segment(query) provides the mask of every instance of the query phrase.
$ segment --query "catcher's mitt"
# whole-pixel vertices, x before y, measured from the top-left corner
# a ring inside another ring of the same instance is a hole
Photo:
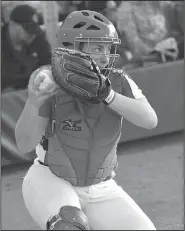
[[[57,48],[53,50],[52,57],[51,68],[53,77],[57,84],[65,91],[69,94],[80,99],[89,101],[92,103],[99,103],[105,100],[110,95],[111,89],[111,84],[108,78],[101,74],[99,69],[94,60],[91,59],[90,56],[79,51],[62,48]]]

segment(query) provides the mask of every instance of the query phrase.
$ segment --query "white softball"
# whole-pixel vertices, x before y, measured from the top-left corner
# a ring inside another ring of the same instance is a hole
[[[42,82],[40,84],[38,88],[38,90],[43,92],[45,93],[49,93],[53,92],[56,88],[57,87],[56,84],[53,79],[52,76],[51,72],[48,70],[43,70],[37,75],[42,76],[44,76],[44,78]]]

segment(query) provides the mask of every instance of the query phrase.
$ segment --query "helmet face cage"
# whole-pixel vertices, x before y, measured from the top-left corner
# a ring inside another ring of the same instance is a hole
[[[75,37],[74,40],[74,50],[78,50],[79,48],[79,44],[83,42],[89,43],[88,44],[88,49],[89,50],[90,43],[98,43],[96,44],[105,43],[111,43],[111,48],[110,53],[107,54],[101,53],[95,55],[104,55],[109,57],[109,63],[105,68],[101,69],[101,71],[104,75],[108,77],[112,70],[115,66],[116,63],[120,56],[120,55],[116,53],[117,47],[117,45],[121,44],[121,40],[117,38],[105,37],[84,37],[80,36],[82,37]],[[88,51],[88,54],[90,55],[95,53],[91,53]]]
[[[80,11],[74,11],[65,19],[60,28],[57,35],[58,47],[64,47],[69,49],[80,50],[80,43],[88,43],[88,47],[90,47],[90,43],[104,44],[108,43],[111,44],[111,51],[107,54],[95,54],[98,55],[105,55],[109,57],[109,63],[106,68],[100,70],[106,75],[108,75],[114,67],[117,60],[118,60],[119,56],[116,52],[117,45],[121,44],[121,40],[118,37],[116,30],[114,26],[106,17],[99,13],[93,11],[84,10]],[[88,54],[91,55],[91,53],[87,51]]]

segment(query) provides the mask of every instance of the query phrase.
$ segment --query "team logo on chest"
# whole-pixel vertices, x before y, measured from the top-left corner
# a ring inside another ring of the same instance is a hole
[[[82,120],[73,121],[70,119],[68,120],[61,121],[65,124],[62,129],[62,130],[77,131],[81,131],[81,127],[76,125],[82,122]]]

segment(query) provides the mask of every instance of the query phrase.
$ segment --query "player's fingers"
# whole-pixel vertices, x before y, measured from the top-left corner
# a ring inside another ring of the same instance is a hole
[[[44,73],[38,73],[35,78],[33,82],[33,83],[36,87],[40,86],[41,83],[45,81],[44,80],[46,77]]]
[[[58,88],[57,88],[51,92],[46,92],[48,93],[44,92],[44,94],[42,90],[37,90],[36,93],[36,97],[39,97],[37,98],[42,97],[42,99],[51,97],[52,96],[56,94],[58,90]]]
[[[53,92],[57,87],[55,83],[50,83],[52,82],[46,84],[46,88],[47,92]]]
[[[35,70],[31,75],[29,80],[29,84],[31,84],[32,85],[34,81],[36,76],[37,76],[40,71],[39,67],[38,69]]]
[[[44,65],[46,66],[43,66],[35,70],[31,75],[29,81],[29,85],[38,84],[43,81],[44,78],[43,71],[47,71],[50,72],[50,66],[48,65]],[[36,79],[38,78],[38,82],[37,79],[36,82],[35,84],[35,79]],[[45,74],[47,73],[44,73],[44,75]],[[41,75],[42,77],[40,77]]]

